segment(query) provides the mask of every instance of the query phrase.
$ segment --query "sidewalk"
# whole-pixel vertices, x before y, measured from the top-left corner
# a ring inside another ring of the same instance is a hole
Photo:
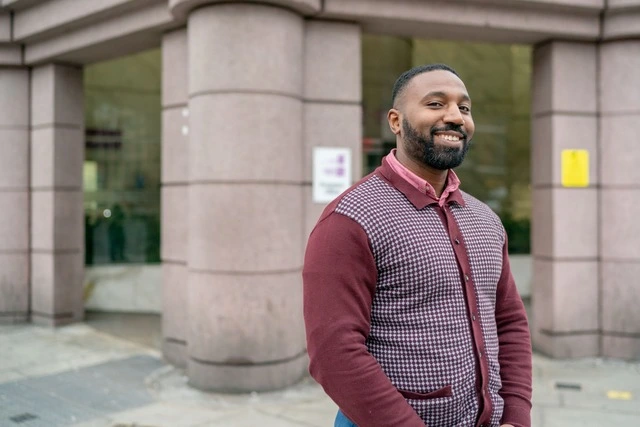
[[[310,378],[280,392],[239,395],[204,393],[188,387],[184,373],[166,364],[156,349],[103,332],[88,324],[80,324],[54,330],[28,325],[0,326],[0,427],[197,427],[211,426],[240,427],[286,427],[303,426],[332,427],[337,407]],[[597,359],[573,361],[555,361],[539,355],[534,356],[534,427],[573,427],[640,426],[640,364]]]

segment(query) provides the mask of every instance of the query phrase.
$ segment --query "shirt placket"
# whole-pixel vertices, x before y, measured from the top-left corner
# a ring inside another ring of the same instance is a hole
[[[485,353],[485,345],[482,331],[481,322],[475,289],[475,284],[470,265],[464,240],[459,227],[453,215],[452,210],[458,206],[450,203],[445,208],[436,207],[436,208],[447,230],[455,255],[461,275],[461,280],[464,292],[475,350],[476,361],[479,368],[480,380],[478,384],[479,390],[479,399],[481,403],[482,412],[478,418],[478,425],[481,427],[489,426],[491,417],[492,407],[488,386],[489,382],[489,365]]]

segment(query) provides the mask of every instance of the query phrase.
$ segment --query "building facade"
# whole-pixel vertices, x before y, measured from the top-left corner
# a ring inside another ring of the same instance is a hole
[[[640,0],[268,0],[246,1],[186,0],[0,0],[0,320],[57,325],[82,320],[86,288],[85,265],[100,259],[125,262],[134,252],[124,252],[125,227],[145,242],[136,253],[139,261],[161,260],[156,272],[162,281],[163,351],[167,360],[186,369],[191,383],[198,388],[239,391],[276,389],[294,383],[305,374],[307,363],[302,317],[301,270],[306,239],[324,205],[312,201],[312,151],[318,146],[350,148],[354,181],[358,179],[385,138],[384,130],[375,131],[376,112],[369,114],[367,99],[381,97],[377,88],[362,81],[393,78],[435,49],[433,44],[418,43],[407,49],[406,38],[524,45],[531,52],[530,89],[513,80],[514,108],[529,119],[485,130],[510,143],[509,134],[530,130],[530,181],[519,177],[529,164],[508,175],[514,193],[531,195],[510,200],[511,212],[531,212],[532,329],[535,348],[554,357],[640,357],[640,286],[633,280],[640,272],[640,180],[640,73]],[[148,100],[137,106],[117,130],[109,125],[108,111],[95,100],[110,77],[125,95],[137,90]],[[87,194],[102,185],[118,187],[120,176],[136,190],[151,188],[132,222],[123,222],[128,200],[101,199]],[[563,150],[587,150],[589,185],[575,188],[563,184]],[[134,54],[156,79],[137,79],[95,68],[94,64]],[[391,59],[384,68],[368,74],[367,45],[375,55]],[[143,165],[148,159],[160,161],[159,174]],[[110,243],[107,251],[92,239],[101,234]],[[155,108],[161,120],[135,114]],[[98,222],[87,215],[89,208],[102,212]],[[515,65],[521,50],[508,48]],[[128,170],[122,161],[139,162]]]

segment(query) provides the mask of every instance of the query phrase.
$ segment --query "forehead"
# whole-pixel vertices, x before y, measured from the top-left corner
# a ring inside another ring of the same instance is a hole
[[[417,75],[411,80],[407,86],[405,95],[409,98],[415,98],[420,99],[429,93],[434,92],[441,92],[449,96],[456,97],[460,97],[464,96],[469,97],[466,87],[460,78],[451,72],[443,70],[435,70]]]

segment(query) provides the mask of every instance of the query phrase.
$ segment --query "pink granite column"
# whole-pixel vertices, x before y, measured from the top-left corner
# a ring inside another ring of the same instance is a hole
[[[600,47],[600,97],[601,119],[600,145],[601,211],[599,222],[601,232],[602,328],[602,356],[635,359],[640,359],[640,286],[638,280],[640,273],[640,72],[640,41],[635,34],[636,39],[603,43]],[[638,32],[638,25],[633,25],[634,33]]]
[[[352,180],[357,181],[362,175],[362,94],[361,35],[360,27],[356,24],[311,20],[307,20],[305,28],[304,97],[304,145],[305,213],[304,242],[313,228],[327,203],[315,203],[312,199],[312,154],[315,146],[350,148],[352,160]]]
[[[228,3],[197,8],[189,14],[188,25],[190,139],[189,144],[188,298],[187,369],[190,384],[198,388],[228,391],[257,391],[284,387],[297,381],[306,373],[307,363],[302,315],[301,277],[303,216],[302,165],[303,152],[302,135],[303,104],[302,99],[303,18],[288,9],[249,3]]]
[[[161,242],[163,286],[163,308],[162,313],[163,355],[170,362],[181,367],[186,367],[187,349],[187,290],[188,276],[187,272],[188,160],[189,125],[188,95],[187,32],[185,28],[164,34],[162,45],[162,180],[161,200],[162,228]]]
[[[31,85],[31,251],[32,321],[48,325],[59,325],[83,319],[84,241],[83,198],[84,118],[82,68],[63,65],[50,64],[36,67],[32,70]]]
[[[598,202],[597,98],[596,93],[597,71],[597,49],[595,44],[560,42],[551,42],[535,48],[533,69],[532,146],[532,180],[533,190],[532,235],[533,277],[532,284],[533,322],[532,326],[534,345],[536,349],[554,357],[571,357],[594,356],[599,354],[599,321]],[[586,188],[564,188],[561,183],[561,152],[565,149],[582,149],[590,151],[590,185]]]
[[[0,209],[2,213],[0,217],[0,323],[27,321],[29,313],[29,147],[29,71],[24,68],[4,68],[0,62],[0,129]],[[3,59],[7,55],[0,55]]]

